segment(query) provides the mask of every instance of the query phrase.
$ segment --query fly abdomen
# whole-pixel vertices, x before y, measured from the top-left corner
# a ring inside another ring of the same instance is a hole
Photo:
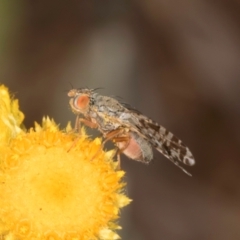
[[[134,132],[129,132],[129,141],[127,142],[120,142],[116,143],[119,149],[125,149],[121,152],[123,153],[128,157],[131,159],[145,163],[149,163],[153,158],[153,153],[151,145],[144,139],[136,133]]]

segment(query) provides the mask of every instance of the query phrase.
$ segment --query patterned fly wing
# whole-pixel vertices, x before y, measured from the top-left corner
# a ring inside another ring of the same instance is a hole
[[[105,122],[115,122],[116,126],[125,128],[129,130],[129,134],[133,136],[135,140],[138,140],[142,149],[143,147],[148,145],[145,143],[150,143],[155,149],[161,153],[168,159],[186,173],[191,176],[180,164],[181,163],[191,166],[193,166],[195,163],[194,157],[188,147],[184,145],[180,139],[179,139],[172,133],[149,118],[143,115],[137,110],[133,108],[127,104],[120,104],[117,100],[113,99],[114,100],[110,102],[117,102],[117,104],[113,104],[110,109],[108,103],[104,103],[105,111],[99,113],[105,119],[110,120]],[[143,158],[142,161],[146,163],[150,161],[150,158]],[[143,156],[146,151],[143,150]],[[118,108],[114,107],[118,106]]]
[[[152,120],[136,111],[132,113],[132,117],[134,124],[133,130],[134,129],[155,148],[167,158],[180,168],[185,172],[190,175],[186,170],[181,167],[180,162],[187,165],[192,166],[195,164],[194,158],[189,148],[183,144],[183,142],[165,128]]]

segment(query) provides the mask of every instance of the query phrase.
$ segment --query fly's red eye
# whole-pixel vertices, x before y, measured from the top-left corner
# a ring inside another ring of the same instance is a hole
[[[75,99],[75,106],[80,109],[84,109],[88,107],[89,103],[90,100],[88,95],[83,95],[79,96],[79,97]]]

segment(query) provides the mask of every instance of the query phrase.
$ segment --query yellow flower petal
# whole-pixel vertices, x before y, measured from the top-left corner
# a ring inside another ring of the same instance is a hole
[[[119,235],[118,235],[114,232],[109,229],[102,229],[100,232],[100,236],[99,234],[100,239],[105,240],[111,239],[115,240],[120,239]]]
[[[18,100],[15,100],[11,99],[8,89],[3,85],[0,85],[0,133],[1,131],[0,138],[0,146],[2,146],[8,144],[11,138],[15,136],[20,132],[22,131],[20,127],[24,118],[23,112],[19,111],[19,109]]]
[[[35,124],[35,129],[31,129],[28,133],[22,132],[12,139],[9,145],[2,149],[2,162],[0,165],[0,190],[1,194],[0,203],[0,238],[12,240],[35,240],[47,239],[52,240],[63,239],[75,240],[120,239],[115,230],[120,228],[114,221],[119,218],[119,209],[127,204],[131,201],[123,194],[123,189],[124,183],[120,182],[125,172],[121,171],[117,171],[111,157],[114,152],[103,152],[101,149],[101,140],[97,138],[93,141],[89,140],[85,134],[79,135],[59,131],[57,126],[53,121],[48,118],[44,118],[42,125]]]

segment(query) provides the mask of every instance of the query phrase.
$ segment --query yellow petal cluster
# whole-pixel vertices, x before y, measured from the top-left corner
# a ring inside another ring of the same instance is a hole
[[[22,131],[20,127],[21,124],[24,118],[24,117],[23,113],[19,110],[18,100],[16,100],[12,99],[9,93],[7,88],[3,85],[0,85],[0,132],[1,130],[0,139],[0,146],[4,145],[8,143],[12,137],[16,136],[16,134]]]
[[[1,148],[0,165],[0,239],[7,240],[75,240],[120,239],[115,231],[120,228],[115,221],[119,218],[119,209],[131,202],[124,194],[122,178],[125,172],[116,170],[116,165],[112,159],[114,151],[105,152],[101,150],[101,139],[90,140],[82,129],[82,134],[60,131],[54,121],[44,117],[42,125],[35,124],[35,128],[31,129],[27,132],[17,131],[15,135],[6,146]],[[18,126],[21,122],[21,116],[18,120]]]

